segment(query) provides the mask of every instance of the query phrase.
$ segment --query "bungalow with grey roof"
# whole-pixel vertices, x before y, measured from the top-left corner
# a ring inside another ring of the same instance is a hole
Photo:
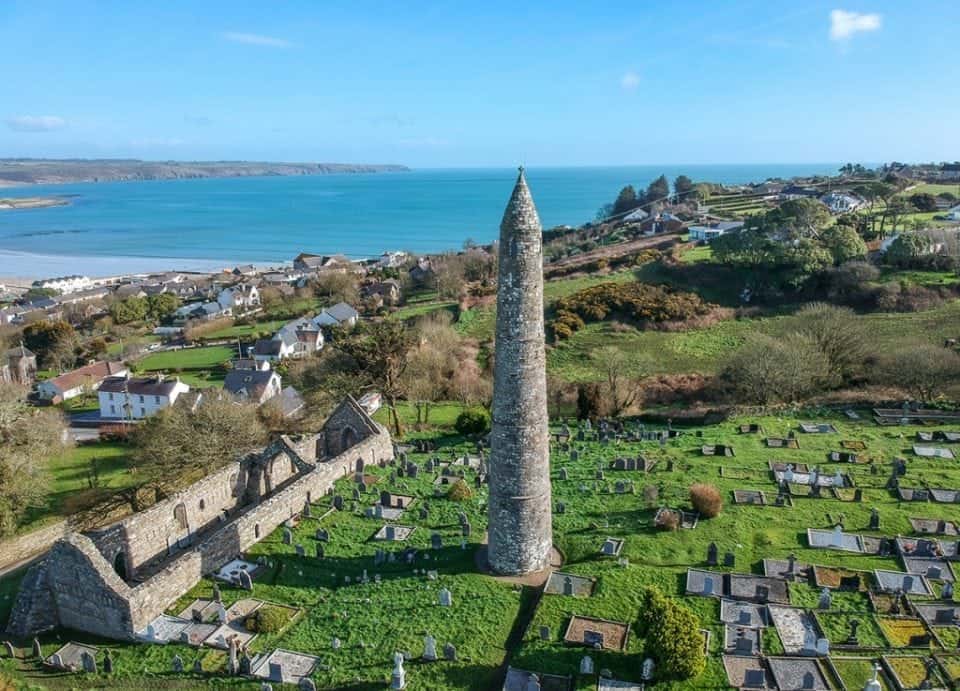
[[[694,225],[689,227],[689,237],[691,241],[700,241],[709,243],[716,238],[729,233],[740,231],[744,226],[744,221],[722,221],[699,225]]]
[[[260,405],[280,394],[282,389],[280,375],[272,370],[231,370],[225,377],[223,388],[237,399],[252,402]]]

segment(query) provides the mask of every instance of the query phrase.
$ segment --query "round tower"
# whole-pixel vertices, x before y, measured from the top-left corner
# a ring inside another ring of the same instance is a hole
[[[542,232],[538,214],[521,168],[500,227],[493,409],[489,470],[490,484],[488,514],[489,532],[488,561],[493,571],[507,576],[539,571],[549,566],[552,547],[552,527],[543,309]]]

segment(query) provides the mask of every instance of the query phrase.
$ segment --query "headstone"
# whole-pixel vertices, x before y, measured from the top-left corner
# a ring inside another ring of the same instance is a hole
[[[442,548],[443,544],[442,536],[438,533],[431,533],[431,545],[432,549],[438,550]]]
[[[399,652],[395,652],[393,657],[394,665],[391,676],[391,689],[395,691],[401,690],[405,688],[405,671],[403,667],[403,654]]]
[[[305,555],[305,549],[303,545],[299,544],[295,546],[296,555],[299,557],[304,557]]]
[[[439,605],[444,607],[448,607],[452,606],[452,595],[451,591],[443,587],[438,593],[438,597]]]
[[[304,506],[302,513],[303,516],[308,518],[312,516],[312,509],[311,505],[309,501],[305,501]]]
[[[943,587],[941,591],[941,599],[946,600],[952,600],[954,593],[954,586],[952,582],[948,581],[949,582],[944,583]]]
[[[456,647],[451,643],[446,643],[443,650],[444,659],[448,661],[456,661],[457,657]]]
[[[932,565],[928,566],[926,575],[928,579],[939,580],[942,576],[942,569],[938,566]]]
[[[195,658],[192,667],[194,674],[203,674],[203,670],[202,659],[198,657],[199,658]]]
[[[268,667],[268,672],[270,681],[281,682],[282,684],[283,678],[282,665],[278,662],[270,661]]]
[[[604,644],[604,637],[603,632],[591,630],[585,630],[583,634],[583,642],[587,647],[591,647],[598,650],[602,649]]]
[[[565,514],[565,503],[563,502],[558,502],[556,506],[556,512],[559,516]]]
[[[436,639],[428,633],[424,638],[424,650],[423,659],[427,661],[435,661],[437,658]]]
[[[247,675],[251,673],[252,665],[252,660],[248,654],[245,651],[240,658],[239,665],[239,675]]]
[[[828,638],[819,638],[816,643],[816,649],[817,655],[824,657],[829,656],[830,646]]]
[[[293,535],[290,529],[285,527],[283,531],[283,545],[292,545],[292,539]]]
[[[735,565],[735,556],[733,552],[727,551],[724,556],[724,566],[726,567],[733,568]]]
[[[815,688],[815,675],[809,671],[804,673],[801,682],[801,688],[804,690],[811,690]]]
[[[817,637],[812,628],[805,628],[804,631],[802,652],[809,655],[816,654]]]
[[[237,654],[238,652],[237,642],[236,638],[231,637],[228,643],[229,651],[227,672],[232,675],[237,674],[239,667]],[[182,666],[182,659],[180,665]]]
[[[250,575],[244,568],[239,571],[238,578],[240,587],[246,590],[251,591],[253,590],[253,584],[252,579]]]
[[[462,536],[465,537],[469,537],[471,533],[471,525],[468,521],[461,526]]]
[[[360,501],[361,497],[361,492],[359,488],[354,488],[352,491],[352,497],[354,501]]]
[[[744,680],[744,688],[759,689],[765,688],[766,684],[765,674],[763,670],[754,668],[746,670]]]
[[[743,630],[740,630],[734,644],[734,654],[739,655],[752,655],[753,651],[753,640],[745,636]]]
[[[212,597],[215,602],[222,603],[222,595],[218,584],[214,581],[212,588]]]
[[[182,673],[184,670],[184,666],[183,659],[179,655],[175,655],[172,660],[171,665],[172,671],[175,673]]]
[[[712,542],[708,545],[707,552],[707,565],[712,566],[717,566],[718,562],[718,548],[716,543]]]
[[[110,649],[109,648],[105,651],[105,655],[103,665],[103,670],[105,674],[112,674],[114,667],[114,663]]]
[[[385,529],[385,538],[389,541],[395,540],[396,536],[396,531],[395,527],[391,525],[387,525]]]
[[[591,657],[587,655],[584,655],[580,662],[580,675],[594,675],[594,665],[593,661]]]
[[[654,679],[655,664],[652,658],[648,657],[643,661],[641,669],[641,679],[645,682],[649,682]]]
[[[902,582],[903,592],[907,593],[911,592],[914,584],[914,579],[912,575],[904,575]]]
[[[97,664],[94,657],[91,653],[84,651],[81,656],[82,669],[86,673],[97,674]],[[182,670],[182,664],[181,666],[181,672]]]
[[[335,495],[333,499],[333,507],[338,511],[343,511],[343,505],[344,501],[342,495]]]
[[[15,650],[13,644],[8,640],[4,642],[4,647],[7,657],[11,658],[11,659],[15,657]]]
[[[574,595],[574,590],[573,583],[571,577],[565,576],[563,583],[563,594],[569,596]]]
[[[331,643],[331,647],[334,651],[338,650],[342,647],[342,643],[340,639],[338,637],[334,637]]]
[[[878,510],[874,507],[871,511],[869,522],[869,530],[878,530],[880,526],[880,519]]]
[[[323,559],[325,555],[324,547],[323,544],[318,542],[315,546],[315,554],[317,559]]]
[[[830,591],[828,587],[823,587],[820,594],[818,604],[818,608],[822,610],[827,610],[831,608],[832,602],[832,596]]]
[[[561,468],[559,471],[559,479],[563,481],[569,480],[568,479],[568,472],[566,468]]]
[[[316,691],[316,686],[313,680],[309,677],[302,677],[298,683],[298,691]]]
[[[703,583],[703,594],[714,594],[714,578],[710,576],[705,576]]]
[[[549,626],[540,626],[539,631],[540,641],[551,641],[551,631]]]
[[[32,656],[39,659],[43,657],[41,645],[38,639],[34,637],[32,644]]]

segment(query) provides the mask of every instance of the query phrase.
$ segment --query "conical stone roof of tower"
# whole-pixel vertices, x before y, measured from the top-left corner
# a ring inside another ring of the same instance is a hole
[[[524,170],[521,166],[516,183],[505,210],[500,229],[502,234],[527,231],[541,232],[541,225],[537,210],[525,178]]]

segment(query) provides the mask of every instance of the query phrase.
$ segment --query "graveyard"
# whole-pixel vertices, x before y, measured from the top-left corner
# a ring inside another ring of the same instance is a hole
[[[447,429],[414,433],[396,443],[396,460],[339,480],[332,491],[249,549],[239,562],[185,593],[138,642],[121,643],[62,629],[16,645],[16,659],[0,653],[0,678],[31,688],[260,688],[263,683],[323,689],[386,689],[400,681],[407,689],[549,689],[680,688],[861,689],[875,676],[885,690],[953,687],[960,679],[960,610],[953,605],[960,473],[952,454],[926,452],[930,447],[952,451],[960,421],[912,414],[901,425],[873,412],[818,409],[759,416],[741,415],[715,425],[689,427],[628,420],[588,426],[570,419],[550,424],[554,543],[562,563],[541,578],[494,577],[484,570],[487,452],[481,439],[466,439]],[[706,669],[693,679],[669,679],[659,673],[638,620],[648,585],[681,603],[697,616],[707,654]],[[723,510],[713,518],[697,515],[688,495],[691,483],[714,485],[723,497]],[[0,581],[0,619],[6,618],[19,573]]]

